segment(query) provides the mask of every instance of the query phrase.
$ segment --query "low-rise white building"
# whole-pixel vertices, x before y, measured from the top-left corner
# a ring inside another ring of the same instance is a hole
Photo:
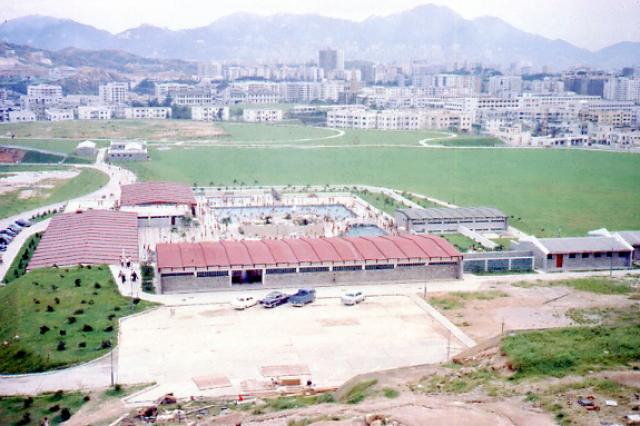
[[[46,109],[45,112],[45,121],[66,121],[74,119],[74,114],[73,110],[59,109]]]
[[[126,119],[167,119],[171,118],[171,108],[165,107],[129,107],[124,109],[124,115]]]
[[[327,127],[367,129],[400,130],[438,129],[455,130],[461,132],[468,132],[471,128],[472,123],[470,114],[458,111],[436,110],[406,109],[398,109],[377,111],[358,109],[340,109],[327,112]]]
[[[112,117],[112,109],[108,107],[104,106],[79,106],[78,109],[78,119],[83,120],[110,120]]]
[[[95,142],[89,140],[85,140],[77,145],[75,152],[77,155],[85,157],[92,157],[96,155],[97,151]]]
[[[199,106],[191,106],[191,119],[198,121],[228,121],[230,115],[229,111],[229,107],[225,106],[209,105],[203,105]]]
[[[36,121],[36,114],[30,110],[17,110],[9,111],[8,114],[9,122],[32,122]]]
[[[275,122],[282,121],[283,117],[283,111],[280,109],[243,109],[243,121],[248,122]]]
[[[107,152],[107,158],[111,161],[143,161],[148,159],[148,154],[146,142],[134,141],[111,141],[110,145]]]

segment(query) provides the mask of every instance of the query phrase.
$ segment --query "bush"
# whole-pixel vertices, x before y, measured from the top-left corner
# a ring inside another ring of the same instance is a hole
[[[108,326],[103,330],[106,332],[111,332],[113,331],[113,327],[114,326],[110,325]]]
[[[80,287],[81,285],[81,280],[80,278],[76,278],[74,282],[76,287]]]
[[[97,282],[95,283],[94,284],[94,288],[97,289],[101,289],[101,285]]]
[[[47,305],[46,311],[49,312],[53,312],[55,311],[53,307],[51,305]]]
[[[103,340],[100,345],[101,349],[108,349],[112,347],[111,341],[109,340]]]
[[[66,336],[66,330],[62,329],[59,331],[59,335],[62,336]]]
[[[16,359],[22,359],[26,357],[27,356],[27,352],[25,350],[19,349],[15,354],[13,358]]]
[[[73,316],[71,316],[67,318],[68,325],[69,324],[74,324],[76,322],[76,318]]]
[[[40,304],[40,301],[38,299],[34,298],[33,299],[33,303],[37,305],[38,304]]]
[[[91,298],[88,302],[89,305],[93,305],[95,303]]]
[[[50,329],[49,327],[45,325],[41,325],[39,331],[40,329],[40,334],[43,335],[47,333]]]
[[[60,411],[60,406],[57,404],[50,407],[49,407],[48,411],[52,413],[59,411]]]
[[[29,412],[25,412],[22,416],[19,421],[15,423],[16,425],[17,426],[22,426],[27,425],[32,422],[31,421],[30,413]]]
[[[66,350],[66,346],[64,341],[60,341],[60,343],[59,341],[56,349],[59,351],[63,351]]]
[[[60,299],[57,297],[55,297],[54,300],[55,304],[60,304]]]
[[[117,312],[118,311],[120,311],[120,307],[118,306],[116,306],[112,309]]]
[[[60,413],[60,418],[62,422],[69,420],[71,417],[71,413],[69,409],[65,407],[64,409],[63,407]]]
[[[76,309],[78,310],[74,311],[74,315],[81,315],[85,312],[84,311],[83,309]]]
[[[83,401],[87,402],[91,400],[90,396],[89,395],[85,395],[83,398]]]
[[[85,348],[86,346],[86,342],[82,341],[83,342],[79,342],[78,345],[79,348]]]
[[[54,396],[53,394],[52,400],[58,401],[61,400],[64,396],[64,391],[59,389],[60,390],[55,391]]]
[[[82,328],[82,331],[85,332],[92,332],[94,330],[93,327],[87,324],[84,324]]]
[[[137,297],[133,299],[132,302],[135,305],[139,304],[141,300],[139,300],[141,299]]]
[[[108,316],[108,320],[110,320],[110,321],[114,319],[116,316],[115,314],[111,314]]]
[[[23,400],[23,409],[27,409],[31,407],[34,401],[32,397],[30,396],[29,396]]]

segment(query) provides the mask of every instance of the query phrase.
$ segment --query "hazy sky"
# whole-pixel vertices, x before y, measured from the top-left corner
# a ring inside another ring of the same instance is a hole
[[[222,16],[237,12],[249,12],[264,15],[280,13],[312,13],[352,20],[361,20],[372,15],[385,15],[398,12],[426,3],[446,5],[467,19],[486,15],[499,17],[520,29],[552,38],[562,38],[576,45],[594,50],[621,41],[640,41],[640,0],[377,0],[0,0],[0,19],[4,20],[26,15],[37,14],[74,19],[115,33],[145,23],[175,29],[203,26]]]

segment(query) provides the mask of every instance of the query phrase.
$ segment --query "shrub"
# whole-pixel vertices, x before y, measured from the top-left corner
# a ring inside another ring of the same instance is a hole
[[[64,396],[64,391],[60,389],[56,391],[55,392],[52,398],[53,400],[57,401],[61,400]]]
[[[86,346],[86,342],[82,341],[83,342],[79,342],[78,345],[79,348],[85,348]]]
[[[29,396],[23,400],[23,409],[27,409],[31,407],[34,401],[32,397],[30,396]]]
[[[40,301],[38,299],[34,298],[33,299],[34,304],[40,304]]]
[[[97,289],[101,289],[101,285],[97,282],[95,283],[94,284],[94,288]]]
[[[111,314],[108,316],[108,320],[110,320],[110,321],[114,319],[116,316],[115,314]]]
[[[87,303],[86,300],[83,299],[83,301],[82,299],[80,303],[82,304],[86,304]]]
[[[84,324],[82,328],[82,331],[85,332],[92,332],[94,330],[93,327],[87,324]]]
[[[83,309],[76,309],[78,310],[74,311],[74,315],[81,315],[85,312],[84,311]]]
[[[81,280],[80,278],[76,278],[74,282],[76,287],[80,287],[81,285]]]
[[[25,350],[19,349],[15,354],[13,358],[16,359],[21,359],[26,357],[27,353]]]
[[[120,307],[118,306],[117,306],[112,309],[115,311],[120,311]]]
[[[22,416],[19,421],[15,423],[16,425],[17,426],[21,426],[28,425],[31,421],[30,413],[29,412],[25,412]]]
[[[46,311],[49,312],[53,312],[55,311],[53,307],[51,305],[47,305]]]
[[[59,331],[59,335],[62,336],[66,336],[66,330],[62,329]]]
[[[66,346],[64,341],[60,341],[60,343],[59,341],[56,349],[59,351],[63,351],[66,350]]]
[[[113,331],[113,327],[114,326],[110,325],[108,326],[103,330],[106,332],[111,332]]]
[[[60,304],[60,299],[57,297],[55,297],[54,300],[55,304]]]
[[[110,340],[103,340],[100,345],[101,349],[106,349],[111,348],[112,345]]]
[[[90,396],[89,395],[85,395],[83,398],[83,401],[87,402],[91,400]]]
[[[88,302],[89,305],[93,305],[95,303],[91,298]]]
[[[50,329],[49,327],[45,325],[41,325],[39,331],[40,329],[40,334],[43,335],[47,333]]]
[[[137,297],[133,299],[132,302],[135,305],[139,304],[141,300],[139,300],[141,299]]]
[[[76,322],[76,318],[73,316],[71,316],[67,318],[68,325],[69,324],[74,324]]]
[[[52,406],[47,410],[52,413],[59,411],[60,411],[60,406],[57,404]]]

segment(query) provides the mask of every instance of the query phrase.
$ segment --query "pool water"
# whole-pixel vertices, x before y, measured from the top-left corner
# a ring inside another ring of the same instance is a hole
[[[382,236],[388,234],[384,230],[375,225],[357,225],[351,227],[346,231],[345,236],[355,237],[366,236]]]
[[[216,208],[212,209],[214,216],[221,218],[229,217],[232,223],[237,223],[238,221],[259,219],[266,216],[283,217],[288,214],[294,217],[312,215],[323,217],[327,216],[336,221],[357,217],[352,211],[343,205],[339,204],[332,204],[330,205],[283,206],[267,207],[258,206],[242,207]]]

